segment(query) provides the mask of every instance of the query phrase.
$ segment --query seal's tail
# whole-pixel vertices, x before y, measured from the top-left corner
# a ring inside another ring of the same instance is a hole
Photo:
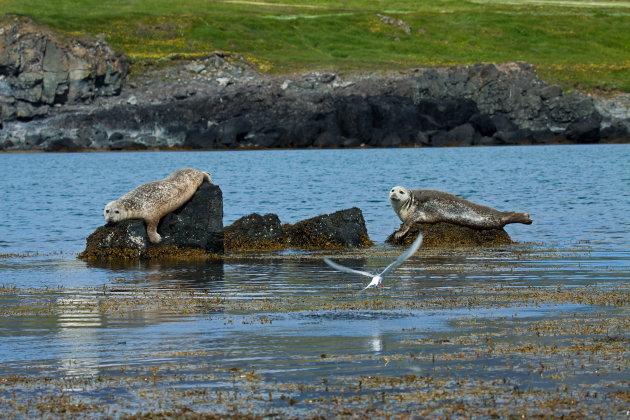
[[[526,225],[532,224],[532,220],[531,219],[529,213],[521,212],[522,213],[514,212],[510,212],[506,217],[506,223],[517,223],[528,224]]]

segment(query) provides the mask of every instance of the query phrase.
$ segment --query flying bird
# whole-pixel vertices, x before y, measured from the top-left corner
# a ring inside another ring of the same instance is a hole
[[[372,287],[377,287],[382,285],[383,278],[392,270],[400,265],[414,254],[420,246],[422,242],[422,236],[420,233],[418,236],[407,250],[403,253],[393,262],[389,265],[380,273],[376,275],[372,273],[364,271],[356,270],[340,265],[327,258],[324,258],[324,262],[334,269],[344,272],[354,274],[358,274],[372,278],[371,282],[362,290]]]

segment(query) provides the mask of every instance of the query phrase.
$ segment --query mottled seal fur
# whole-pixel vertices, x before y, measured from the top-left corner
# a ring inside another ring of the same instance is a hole
[[[205,179],[212,184],[210,173],[190,168],[183,168],[174,172],[162,180],[142,184],[118,199],[109,203],[105,206],[104,213],[105,218],[108,223],[113,223],[128,219],[144,219],[149,240],[153,243],[160,243],[161,237],[157,232],[158,223],[163,216],[179,208],[193,196]]]
[[[503,212],[487,206],[477,204],[446,192],[434,190],[410,190],[401,186],[397,186],[391,189],[389,196],[392,207],[403,223],[400,230],[395,233],[395,238],[399,238],[406,234],[412,224],[417,222],[428,223],[446,222],[478,229],[499,229],[510,223],[516,223],[531,224],[532,222],[528,213],[510,212]]]

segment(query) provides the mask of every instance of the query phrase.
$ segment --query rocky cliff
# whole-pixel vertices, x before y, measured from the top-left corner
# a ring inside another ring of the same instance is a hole
[[[607,100],[597,100],[580,93],[565,94],[560,87],[547,84],[538,77],[534,67],[526,63],[482,64],[445,68],[428,68],[393,74],[358,74],[343,77],[334,73],[314,73],[285,76],[259,75],[237,58],[214,54],[205,59],[171,68],[157,74],[149,74],[123,85],[126,63],[98,41],[90,49],[77,41],[56,42],[53,37],[32,33],[22,36],[6,34],[27,31],[10,25],[0,42],[0,101],[5,125],[0,131],[0,150],[70,151],[87,149],[110,150],[157,148],[218,149],[265,148],[443,146],[569,143],[593,143],[613,141],[630,141],[630,97],[622,96]],[[38,47],[20,48],[22,37]],[[79,56],[85,57],[80,65],[72,67]]]
[[[115,53],[103,40],[91,40],[67,39],[23,17],[8,17],[0,21],[0,121],[18,119],[27,120],[48,115],[50,106],[87,102],[98,96],[109,96],[119,94],[127,73],[127,62],[123,55]]]

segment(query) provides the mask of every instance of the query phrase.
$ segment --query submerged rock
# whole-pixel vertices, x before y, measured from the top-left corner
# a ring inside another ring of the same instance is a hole
[[[148,239],[145,225],[143,220],[137,219],[126,220],[113,224],[108,224],[100,227],[87,238],[86,248],[78,257],[87,260],[146,259],[163,258],[180,258],[201,257],[213,254],[222,254],[224,249],[223,240],[223,216],[222,193],[218,186],[204,182],[190,200],[177,210],[164,216],[160,222],[157,231],[162,237],[162,241],[158,244],[151,244]]]
[[[287,224],[281,225],[278,216],[274,214],[260,215],[255,213],[242,218],[225,228],[225,250],[250,250],[295,248],[306,249],[332,249],[348,247],[368,247],[374,245],[368,236],[364,218],[360,209],[355,207],[329,214],[319,216],[301,221],[294,224]]]
[[[395,245],[402,245],[409,246],[421,231],[423,235],[422,247],[487,247],[508,245],[513,243],[507,232],[503,229],[476,229],[444,222],[434,224],[424,223],[417,223],[413,225],[405,235],[398,239],[395,238],[393,233],[387,238],[385,242]]]

